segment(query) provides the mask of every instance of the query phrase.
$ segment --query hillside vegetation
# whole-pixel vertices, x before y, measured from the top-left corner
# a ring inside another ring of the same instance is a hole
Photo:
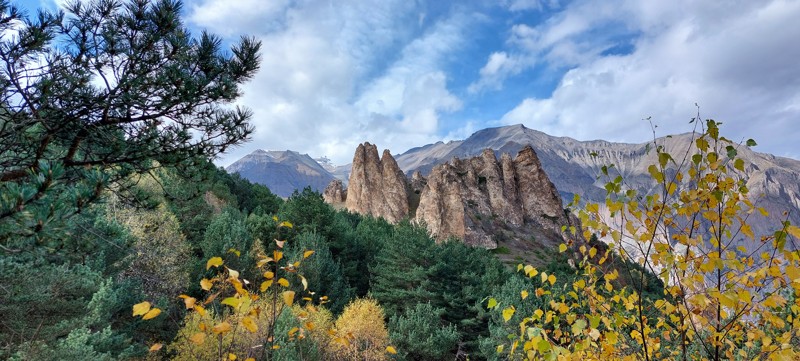
[[[225,51],[219,38],[206,33],[194,39],[180,21],[181,2],[103,0],[69,3],[65,12],[26,17],[6,0],[0,0],[0,180],[0,360],[314,360],[689,359],[797,359],[800,306],[800,257],[796,245],[800,230],[788,222],[776,224],[771,234],[753,234],[747,215],[768,212],[750,203],[737,146],[719,135],[718,123],[708,120],[691,144],[700,153],[683,158],[654,145],[656,161],[647,170],[659,187],[651,194],[639,194],[604,166],[600,174],[612,176],[606,185],[605,212],[592,202],[577,211],[584,226],[561,229],[586,243],[565,238],[557,249],[540,249],[540,267],[502,263],[491,251],[467,246],[459,239],[434,240],[423,226],[402,219],[398,224],[333,208],[308,187],[283,200],[268,189],[216,168],[211,161],[228,148],[246,142],[252,131],[250,110],[230,106],[240,95],[239,85],[252,77],[259,66],[260,43],[247,37]],[[736,247],[741,235],[762,245],[755,249]],[[608,246],[597,238],[612,238]]]

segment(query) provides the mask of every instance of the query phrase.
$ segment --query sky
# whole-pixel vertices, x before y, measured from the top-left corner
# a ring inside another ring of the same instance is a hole
[[[651,121],[658,136],[692,131],[691,119],[697,115],[722,121],[722,134],[735,141],[753,138],[760,144],[754,149],[800,160],[800,1],[710,0],[641,1],[637,0],[476,0],[472,1],[412,0],[184,0],[184,22],[196,34],[205,29],[232,43],[245,34],[262,40],[261,69],[253,79],[241,87],[244,93],[238,104],[251,108],[256,131],[251,141],[222,155],[215,163],[224,167],[256,149],[297,151],[315,157],[328,156],[334,164],[349,164],[357,144],[368,141],[395,154],[433,142],[463,139],[479,129],[520,123],[555,136],[639,143],[652,139]],[[24,0],[22,5],[54,7],[54,0]]]

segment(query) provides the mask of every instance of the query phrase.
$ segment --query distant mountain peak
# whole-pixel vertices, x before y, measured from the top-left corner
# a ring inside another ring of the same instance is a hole
[[[322,192],[330,181],[335,177],[325,168],[309,156],[292,150],[278,151],[269,151],[258,149],[227,166],[226,170],[230,173],[239,173],[243,178],[266,186],[274,193],[283,197],[289,197],[294,190],[301,190],[307,186],[316,191]]]

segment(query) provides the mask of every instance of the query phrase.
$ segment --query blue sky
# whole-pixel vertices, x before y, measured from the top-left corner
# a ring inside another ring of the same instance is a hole
[[[753,138],[760,143],[756,150],[800,159],[800,29],[800,1],[720,1],[510,0],[490,1],[336,0],[186,0],[184,8],[186,24],[195,31],[206,29],[232,41],[245,34],[262,39],[262,70],[245,87],[240,103],[253,109],[256,132],[252,141],[220,158],[217,164],[226,165],[256,149],[301,151],[315,157],[326,155],[337,164],[349,163],[356,145],[367,140],[395,153],[440,140],[462,139],[482,128],[521,123],[552,135],[642,143],[653,135],[646,118],[652,117],[658,135],[687,132],[698,102],[702,117],[723,121],[723,133],[734,140]],[[53,0],[26,0],[25,6],[54,6]]]

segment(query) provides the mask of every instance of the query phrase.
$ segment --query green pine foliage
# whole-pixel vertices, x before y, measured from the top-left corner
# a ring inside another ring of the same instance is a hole
[[[486,250],[467,246],[460,242],[453,241],[436,244],[424,228],[405,222],[396,226],[393,235],[381,248],[372,267],[370,292],[382,305],[390,317],[398,317],[421,303],[431,303],[434,307],[443,309],[442,319],[456,328],[461,342],[459,351],[473,355],[478,353],[478,340],[489,334],[488,324],[489,318],[481,301],[508,277],[508,272],[495,256]]]
[[[346,305],[355,297],[354,289],[348,284],[341,270],[340,264],[334,260],[327,244],[321,236],[315,233],[303,232],[298,236],[296,240],[290,243],[286,252],[289,259],[299,259],[306,250],[314,250],[313,256],[303,262],[302,273],[309,285],[314,285],[314,291],[313,300],[319,304],[321,297],[325,296],[331,301],[326,303],[325,307],[335,314],[341,313]],[[295,285],[295,290],[299,295],[303,290],[301,285]]]
[[[252,78],[258,69],[260,42],[246,37],[226,51],[219,38],[207,32],[194,39],[181,20],[182,3],[178,1],[135,1],[105,0],[68,2],[60,12],[41,11],[34,17],[29,17],[8,1],[2,0],[0,6],[0,83],[0,247],[12,251],[26,249],[31,245],[15,242],[21,237],[46,236],[48,232],[58,232],[65,220],[101,198],[106,190],[124,193],[131,175],[147,173],[163,167],[180,167],[178,174],[192,174],[197,165],[246,140],[254,130],[249,121],[252,115],[249,110],[227,106],[241,95],[240,84]]]
[[[407,310],[400,315],[392,317],[388,325],[391,340],[398,350],[398,356],[408,360],[431,361],[449,359],[453,359],[453,353],[456,349],[459,335],[455,327],[442,319],[444,309],[434,307],[429,303],[418,303],[412,308]]]
[[[235,269],[244,270],[250,266],[252,262],[247,255],[253,243],[253,239],[246,225],[244,216],[236,209],[227,208],[218,215],[214,217],[206,229],[203,240],[200,246],[204,259],[216,256],[222,256],[231,267]],[[233,251],[239,251],[238,255]],[[201,265],[205,270],[205,264]]]

